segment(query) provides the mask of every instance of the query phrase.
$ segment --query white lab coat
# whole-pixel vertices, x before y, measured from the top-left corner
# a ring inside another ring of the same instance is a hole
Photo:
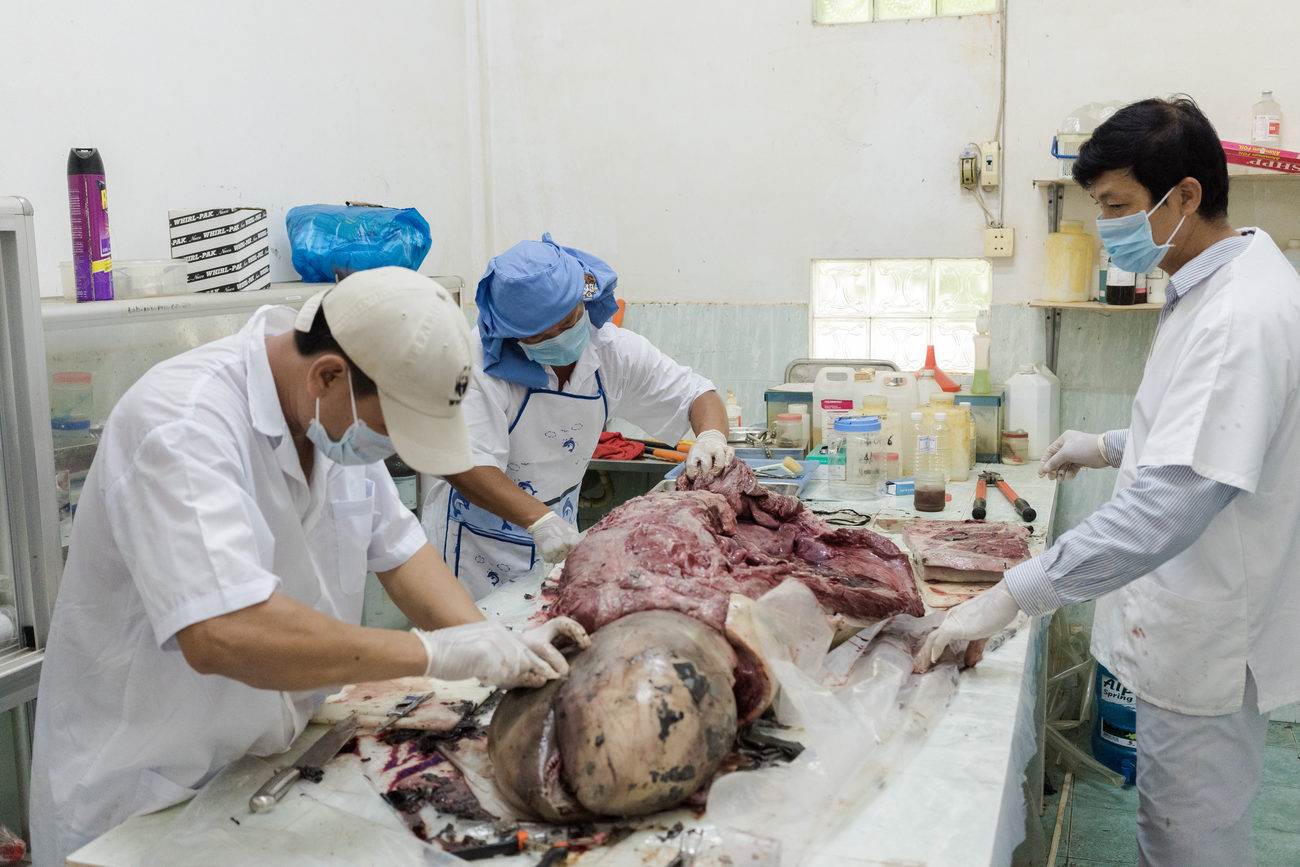
[[[715,389],[712,382],[666,356],[641,336],[608,323],[591,331],[590,339],[562,392],[555,390],[559,380],[549,366],[547,389],[533,389],[483,373],[480,336],[474,334],[475,374],[463,404],[476,466],[494,466],[544,502],[560,496],[553,507],[561,517],[576,525],[576,508],[565,511],[570,500],[576,506],[577,490],[605,418],[619,416],[660,438],[674,443],[689,427],[689,410],[696,397]],[[431,543],[477,600],[491,591],[495,583],[532,564],[531,539],[524,529],[495,518],[494,536],[482,532],[493,524],[493,516],[466,503],[445,480],[428,476],[422,520]],[[557,457],[545,457],[548,444]]]
[[[31,808],[33,854],[37,865],[61,865],[69,852],[129,817],[181,802],[225,765],[246,754],[280,753],[303,729],[323,694],[256,689],[225,677],[200,675],[188,666],[173,636],[188,625],[266,600],[274,590],[342,621],[359,623],[366,570],[391,570],[409,559],[425,542],[421,529],[400,500],[383,464],[345,468],[317,454],[310,486],[304,477],[275,391],[264,340],[291,328],[295,313],[287,307],[264,307],[236,334],[155,365],[121,400],[110,417],[81,497],[43,666],[35,731]]]
[[[1131,485],[1140,466],[1186,465],[1206,477],[1242,490],[1194,544],[1150,573],[1097,601],[1092,647],[1094,655],[1143,701],[1160,708],[1189,715],[1223,715],[1241,709],[1248,665],[1257,685],[1261,713],[1300,699],[1300,517],[1300,303],[1300,279],[1265,232],[1255,230],[1249,247],[1182,299],[1157,331],[1133,407],[1131,426],[1116,489]]]

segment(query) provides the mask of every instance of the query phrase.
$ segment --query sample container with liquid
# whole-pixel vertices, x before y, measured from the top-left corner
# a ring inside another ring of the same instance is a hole
[[[828,455],[828,482],[831,495],[838,499],[861,500],[875,499],[884,495],[886,478],[886,446],[880,419],[874,415],[836,418]]]

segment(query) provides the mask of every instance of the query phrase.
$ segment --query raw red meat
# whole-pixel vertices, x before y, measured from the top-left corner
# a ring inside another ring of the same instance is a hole
[[[1000,580],[1002,572],[1030,558],[1027,540],[1030,534],[1028,527],[998,522],[920,520],[904,528],[903,535],[914,554],[926,580],[990,582]]]
[[[550,613],[573,617],[590,631],[634,611],[671,610],[693,616],[720,630],[724,629],[729,595],[734,592],[754,599],[791,577],[807,585],[829,612],[874,620],[902,612],[921,617],[924,612],[906,554],[882,536],[865,529],[831,529],[794,498],[770,493],[756,484],[751,468],[737,460],[721,475],[704,483],[709,489],[654,493],[630,501],[612,510],[569,555],[559,581],[557,599]]]

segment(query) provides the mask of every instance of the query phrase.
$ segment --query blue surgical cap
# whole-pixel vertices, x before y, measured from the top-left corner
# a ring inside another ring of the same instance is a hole
[[[601,259],[579,250],[555,244],[547,232],[540,241],[522,241],[491,260],[477,287],[478,326],[483,348],[485,373],[538,389],[547,386],[547,376],[541,365],[528,359],[519,347],[518,338],[539,334],[563,320],[580,300],[584,302],[591,325],[599,328],[614,315],[618,307],[613,294],[618,275]]]

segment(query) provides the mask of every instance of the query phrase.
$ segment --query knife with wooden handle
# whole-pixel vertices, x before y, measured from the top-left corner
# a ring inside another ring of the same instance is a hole
[[[272,807],[283,798],[293,783],[303,777],[319,782],[321,770],[355,734],[358,724],[358,717],[354,714],[337,723],[310,747],[290,766],[279,771],[250,798],[249,807],[252,812],[260,812]]]

